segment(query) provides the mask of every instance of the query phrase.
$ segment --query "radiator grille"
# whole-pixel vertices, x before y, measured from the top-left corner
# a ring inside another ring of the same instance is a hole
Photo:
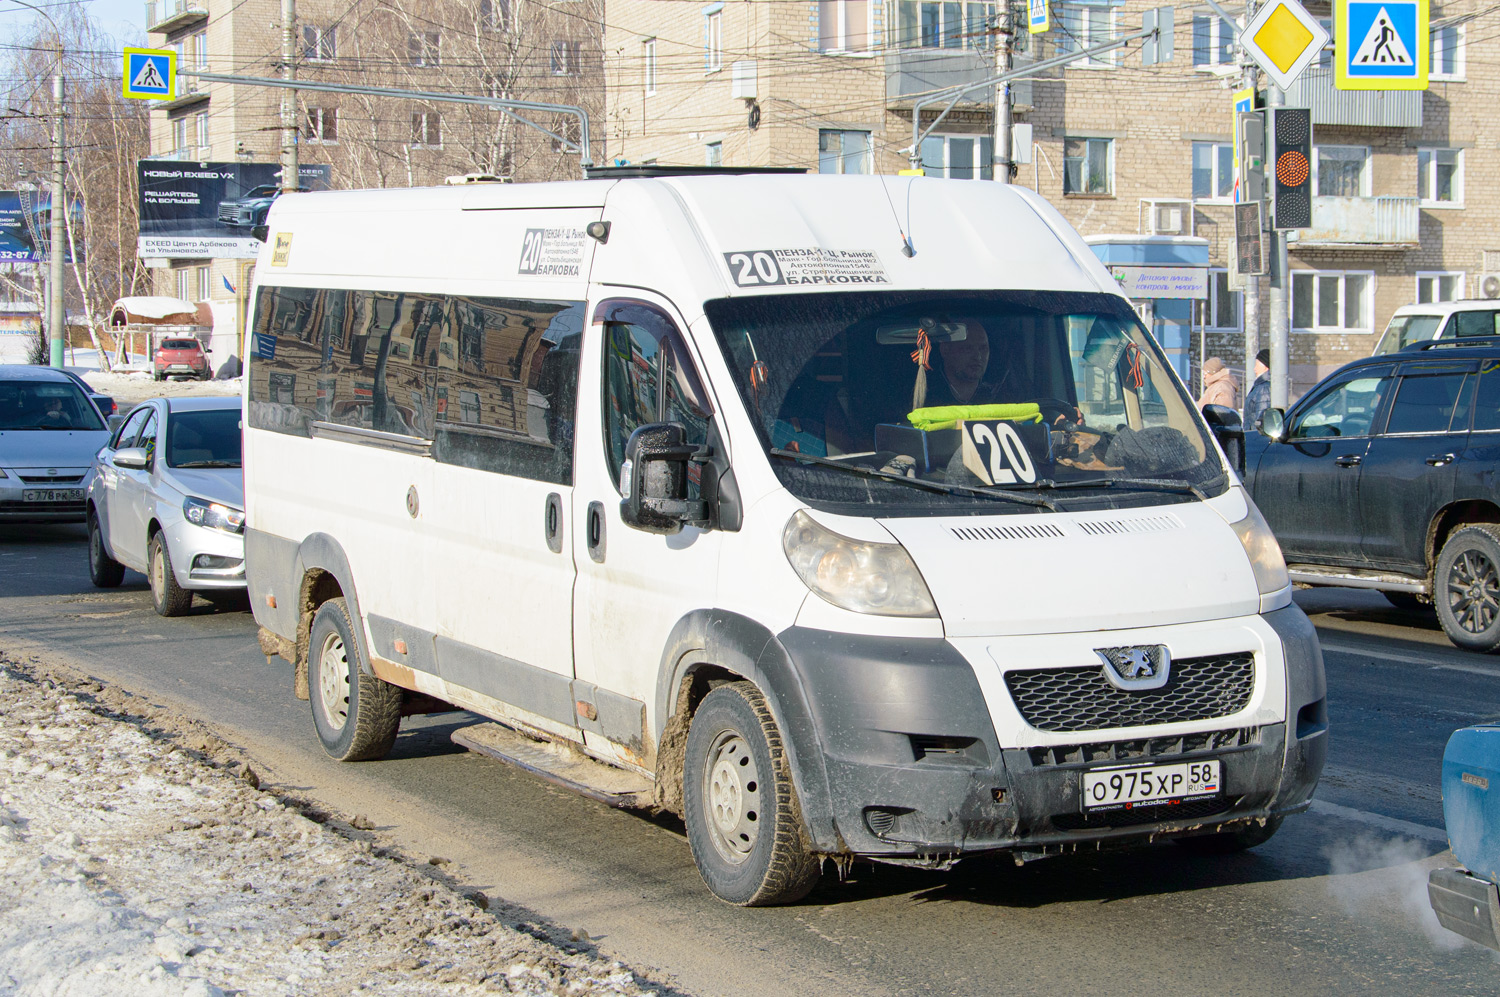
[[[1253,690],[1255,673],[1253,654],[1247,652],[1229,655],[1174,660],[1168,683],[1160,689],[1132,693],[1118,689],[1108,681],[1101,666],[1011,671],[1004,676],[1014,702],[1027,723],[1039,730],[1059,732],[1087,731],[1213,719],[1231,715],[1246,707]]]
[[[1193,752],[1235,750],[1254,746],[1261,742],[1261,728],[1252,727],[1226,730],[1197,732],[1173,737],[1035,747],[1028,749],[1031,764],[1036,767],[1051,767],[1092,763],[1168,759]]]

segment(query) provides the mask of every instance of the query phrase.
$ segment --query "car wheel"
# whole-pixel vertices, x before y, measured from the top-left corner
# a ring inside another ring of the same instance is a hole
[[[192,605],[192,592],[178,585],[172,566],[170,553],[164,533],[158,532],[151,539],[148,546],[148,580],[155,610],[160,616],[173,617],[185,614]]]
[[[1382,594],[1396,608],[1409,611],[1426,611],[1432,608],[1432,604],[1422,601],[1415,593],[1387,591]]]
[[[1486,653],[1500,649],[1500,525],[1476,524],[1456,530],[1444,544],[1436,564],[1434,574],[1434,603],[1440,623],[1452,643],[1467,650]]]
[[[123,566],[110,557],[105,549],[96,513],[91,510],[87,519],[89,547],[89,564],[91,581],[96,587],[111,588],[119,586],[123,580],[125,570]]]
[[[362,670],[352,622],[344,599],[338,598],[327,601],[315,613],[309,636],[310,697],[315,729],[327,755],[339,761],[380,760],[391,750],[399,727],[402,691]]]
[[[1262,824],[1252,824],[1246,828],[1174,839],[1176,843],[1191,852],[1201,855],[1228,855],[1256,847],[1268,841],[1276,834],[1283,822],[1282,817],[1271,817]]]
[[[791,903],[802,898],[818,883],[822,861],[809,852],[795,789],[787,768],[781,735],[762,693],[747,681],[722,685],[705,696],[692,720],[686,746],[683,793],[686,827],[690,848],[702,879],[714,895],[734,905],[757,906]]]

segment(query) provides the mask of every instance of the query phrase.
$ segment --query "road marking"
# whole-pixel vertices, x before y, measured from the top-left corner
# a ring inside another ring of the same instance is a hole
[[[1448,839],[1446,830],[1314,799],[1310,807],[1311,812],[1327,816],[1361,823],[1394,833],[1447,845]]]
[[[1346,654],[1361,655],[1380,660],[1385,660],[1407,664],[1419,664],[1435,668],[1467,672],[1493,677],[1500,677],[1500,668],[1486,668],[1482,666],[1451,663],[1442,659],[1413,653],[1395,653],[1370,649],[1362,645],[1343,644],[1320,637],[1320,644],[1324,650]]]

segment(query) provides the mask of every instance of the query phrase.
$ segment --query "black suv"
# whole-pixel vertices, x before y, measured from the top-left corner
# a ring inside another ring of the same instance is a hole
[[[1482,652],[1500,651],[1500,336],[1453,341],[1436,339],[1348,364],[1322,381],[1286,412],[1268,409],[1260,420],[1261,433],[1247,433],[1246,483],[1279,541],[1293,582],[1379,589],[1398,607],[1432,602],[1445,633],[1459,647]]]

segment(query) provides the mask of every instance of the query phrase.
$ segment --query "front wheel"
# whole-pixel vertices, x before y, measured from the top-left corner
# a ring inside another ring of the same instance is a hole
[[[809,852],[796,793],[787,766],[781,735],[762,693],[748,682],[736,682],[717,687],[703,699],[690,725],[684,764],[683,800],[689,845],[701,877],[714,895],[734,905],[763,906],[796,902],[813,889],[821,874],[821,861]]]
[[[1248,828],[1174,839],[1176,843],[1192,853],[1203,855],[1228,855],[1256,847],[1270,840],[1279,829],[1283,821],[1283,817],[1271,817],[1262,824],[1251,824]]]
[[[315,729],[326,753],[337,761],[375,760],[386,756],[393,744],[399,727],[402,691],[361,669],[353,622],[343,598],[335,598],[322,604],[313,618],[308,641],[310,697]]]
[[[119,586],[123,580],[125,571],[124,567],[108,555],[105,549],[97,515],[91,510],[88,516],[89,565],[91,581],[96,587],[111,588]]]
[[[1444,544],[1435,566],[1433,586],[1433,601],[1440,624],[1452,643],[1466,650],[1487,653],[1500,649],[1500,526],[1492,524],[1476,524],[1456,530]]]
[[[192,592],[178,585],[172,565],[170,553],[163,533],[159,532],[152,537],[148,547],[148,577],[154,608],[159,615],[166,617],[181,616],[189,611],[192,601]]]

